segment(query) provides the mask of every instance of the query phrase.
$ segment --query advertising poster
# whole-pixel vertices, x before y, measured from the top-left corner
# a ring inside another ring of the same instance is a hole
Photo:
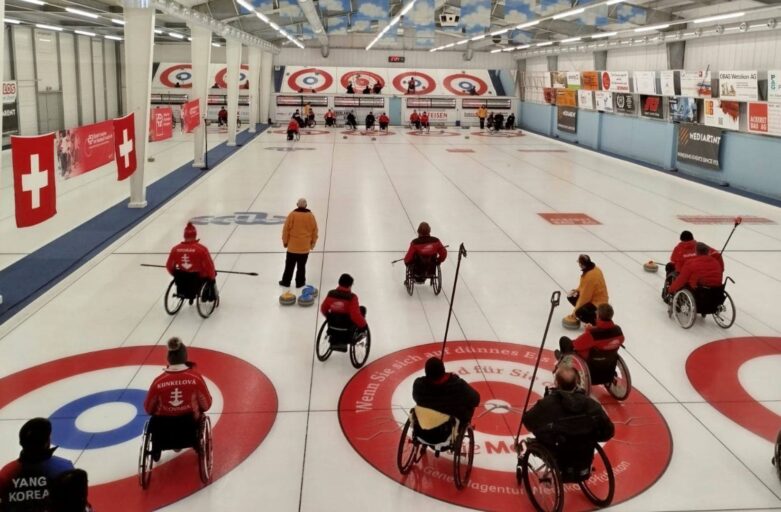
[[[577,130],[577,116],[578,112],[577,108],[571,107],[565,107],[559,106],[557,110],[557,127],[559,131],[576,134]]]
[[[57,162],[60,178],[67,179],[81,175],[107,164],[114,160],[114,133],[113,120],[98,123],[56,132],[55,145]]]
[[[200,103],[197,98],[182,105],[182,119],[184,131],[187,133],[191,133],[200,123]]]
[[[589,90],[578,90],[578,107],[589,110],[594,110],[594,92]]]
[[[17,85],[16,81],[2,81],[3,105],[2,134],[7,135],[18,133],[18,124],[17,89]]]
[[[639,71],[634,73],[634,84],[635,92],[640,94],[653,95],[657,94],[656,87],[656,79],[654,71]]]
[[[577,90],[581,88],[580,72],[567,72],[566,74],[567,88],[570,89]]]
[[[543,91],[544,98],[544,102],[550,104],[555,104],[556,100],[556,90],[552,88],[544,88]]]
[[[661,94],[664,96],[676,96],[675,81],[675,71],[660,71]]]
[[[630,92],[629,72],[609,71],[603,71],[601,74],[601,80],[602,90],[606,91],[627,93]]]
[[[708,127],[702,125],[686,123],[681,123],[679,131],[677,154],[677,160],[713,170],[720,170],[720,163],[719,158],[722,130],[718,128]]]
[[[149,122],[149,142],[166,140],[172,137],[173,133],[173,113],[171,107],[156,107],[150,111]]]
[[[573,107],[577,107],[577,91],[566,89],[556,89],[556,105],[562,106]]]
[[[663,97],[650,95],[641,95],[640,100],[641,116],[653,119],[664,119],[663,101]]]
[[[670,119],[675,122],[680,122],[693,123],[698,121],[698,112],[696,99],[685,97],[675,97],[669,99]]]
[[[567,73],[562,71],[551,72],[552,82],[553,88],[559,89],[560,88],[566,88],[567,84]]]
[[[712,97],[712,90],[711,71],[699,70],[697,71],[680,71],[680,93],[683,96],[698,97]]]
[[[748,131],[754,133],[768,135],[781,136],[781,103],[748,103]]]
[[[781,70],[768,70],[768,83],[767,90],[768,94],[767,100],[770,102],[781,102]]]
[[[611,92],[605,91],[594,91],[596,107],[596,110],[604,112],[613,112],[613,96]]]
[[[634,94],[614,93],[614,97],[615,113],[629,114],[633,115],[636,114],[636,104]]]
[[[588,90],[595,91],[600,89],[599,83],[600,85],[599,73],[596,71],[585,71],[581,73],[581,88]]]
[[[704,99],[703,116],[703,123],[708,126],[712,126],[730,130],[738,131],[740,128],[740,103],[733,101],[724,101],[716,99]]]
[[[723,100],[742,101],[758,101],[758,71],[720,71],[718,75],[719,77],[719,98]]]

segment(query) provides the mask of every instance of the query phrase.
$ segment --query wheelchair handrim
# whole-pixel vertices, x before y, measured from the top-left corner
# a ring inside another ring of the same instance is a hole
[[[608,506],[612,501],[615,490],[615,480],[613,471],[610,462],[601,446],[597,446],[596,453],[592,466],[592,472],[589,479],[578,483],[581,489],[589,500],[596,505],[600,507]],[[604,474],[606,476],[607,482],[600,481]],[[600,494],[598,492],[601,485],[604,491]]]
[[[523,459],[522,477],[526,492],[535,509],[541,512],[559,512],[563,507],[563,488],[557,468],[551,465],[551,461],[542,457],[542,452],[538,449],[528,447]]]

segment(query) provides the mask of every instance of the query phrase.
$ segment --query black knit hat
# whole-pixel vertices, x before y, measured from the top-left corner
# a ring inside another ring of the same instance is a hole
[[[48,447],[52,430],[52,424],[47,418],[32,418],[24,424],[20,430],[19,435],[19,440],[21,447],[25,450],[35,450]]]
[[[689,231],[685,230],[681,232],[680,237],[680,241],[690,241],[694,240],[693,234]]]
[[[443,361],[439,358],[435,357],[430,357],[426,362],[425,367],[425,371],[426,377],[436,379],[441,377],[445,373],[445,369]]]
[[[346,273],[341,275],[338,281],[339,286],[345,287],[348,288],[352,286],[354,281],[352,277],[348,273],[347,275]]]
[[[187,349],[183,342],[178,337],[174,337],[167,341],[168,352],[167,357],[169,365],[185,364],[188,358],[187,353]]]

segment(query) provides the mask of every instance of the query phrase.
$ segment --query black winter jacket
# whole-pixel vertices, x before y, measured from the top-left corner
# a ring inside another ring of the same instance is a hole
[[[435,410],[444,414],[456,417],[462,423],[470,421],[474,411],[480,402],[480,396],[478,392],[456,374],[446,374],[441,383],[427,377],[420,377],[415,380],[413,386],[413,398],[417,405]]]

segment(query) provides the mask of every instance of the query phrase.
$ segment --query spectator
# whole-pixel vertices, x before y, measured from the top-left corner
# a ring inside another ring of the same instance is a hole
[[[381,94],[383,86],[382,85],[379,81],[377,82],[375,82],[374,87],[373,85],[372,92],[375,94]]]
[[[348,82],[346,89],[346,94],[354,94],[354,90],[353,87],[352,82]]]
[[[282,236],[283,245],[287,250],[285,266],[282,278],[279,282],[279,286],[290,287],[294,269],[296,270],[295,281],[297,289],[304,286],[306,282],[306,273],[305,268],[309,252],[314,249],[318,236],[318,229],[315,217],[307,207],[307,200],[302,198],[297,201],[297,208],[289,214],[283,227]]]

